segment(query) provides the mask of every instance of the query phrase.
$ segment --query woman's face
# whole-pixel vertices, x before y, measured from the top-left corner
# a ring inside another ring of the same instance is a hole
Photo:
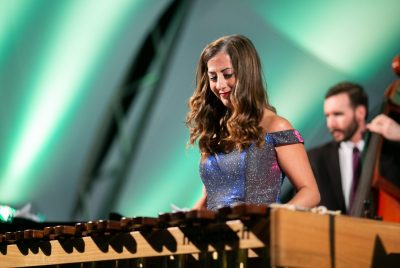
[[[232,65],[231,60],[229,55],[224,52],[220,52],[210,59],[207,64],[210,87],[212,91],[221,101],[225,106],[229,108],[231,107],[230,97],[231,91],[235,88],[236,84],[236,77]]]

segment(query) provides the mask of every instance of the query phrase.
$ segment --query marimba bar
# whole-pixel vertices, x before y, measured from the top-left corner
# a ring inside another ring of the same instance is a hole
[[[92,267],[93,263],[102,263],[101,267],[169,267],[185,267],[182,258],[193,267],[246,267],[247,261],[247,251],[252,249],[250,256],[258,257],[263,262],[267,263],[266,256],[266,250],[268,222],[268,206],[248,206],[243,205],[225,209],[216,213],[209,211],[195,211],[160,214],[158,218],[143,217],[123,218],[119,221],[113,221],[103,220],[84,223],[78,223],[74,226],[63,226],[47,227],[42,230],[27,230],[15,232],[8,232],[0,237],[0,267],[24,267],[67,264],[78,264],[78,267]],[[255,249],[264,249],[265,253],[260,255],[255,254]],[[154,258],[154,266],[146,260]],[[226,252],[234,253],[228,259]]]

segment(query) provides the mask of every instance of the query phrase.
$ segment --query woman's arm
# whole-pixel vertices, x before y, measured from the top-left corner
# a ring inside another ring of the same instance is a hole
[[[277,156],[279,165],[296,189],[297,193],[288,203],[298,206],[305,207],[313,207],[318,205],[320,201],[320,195],[316,181],[312,170],[303,144],[298,143],[296,144],[284,145],[276,147]],[[273,132],[293,129],[292,125],[286,119],[276,115],[273,115],[268,118],[265,118],[263,122],[264,128],[269,132]]]
[[[205,187],[203,185],[202,196],[200,198],[193,207],[192,209],[195,210],[203,210],[207,209],[207,195]]]
[[[313,207],[318,205],[320,201],[320,194],[305,150],[303,144],[294,144],[290,145],[284,145],[276,148],[279,164],[282,169],[297,190],[296,195],[287,203],[298,206],[305,207]]]

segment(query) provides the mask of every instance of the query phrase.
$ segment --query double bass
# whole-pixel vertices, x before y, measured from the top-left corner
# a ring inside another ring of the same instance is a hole
[[[380,219],[384,221],[400,222],[400,142],[390,141],[375,133],[368,133],[367,146],[362,163],[362,169],[353,207],[349,214],[353,216]],[[381,113],[386,114],[400,124],[400,79],[396,79],[393,83],[389,85],[384,94],[384,99],[382,104]],[[393,71],[400,77],[400,54],[393,59],[392,66]]]

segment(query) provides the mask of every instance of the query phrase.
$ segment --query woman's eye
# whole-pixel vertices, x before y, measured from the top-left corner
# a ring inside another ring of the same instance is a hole
[[[231,78],[233,75],[232,73],[228,74],[224,74],[224,78],[227,79]]]
[[[209,77],[209,80],[215,82],[217,81],[217,77],[215,76],[211,76],[213,77]]]

